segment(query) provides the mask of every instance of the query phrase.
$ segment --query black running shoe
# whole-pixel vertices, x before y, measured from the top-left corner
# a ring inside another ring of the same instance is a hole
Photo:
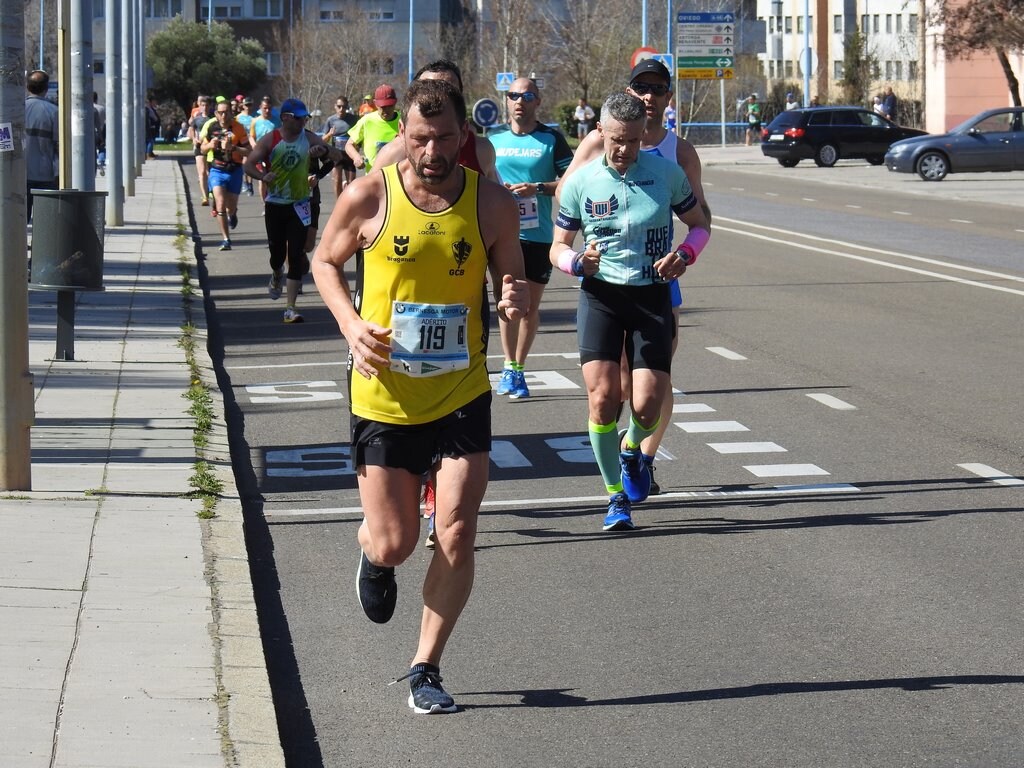
[[[408,704],[417,714],[430,714],[453,713],[458,709],[453,699],[443,688],[439,668],[430,664],[422,663],[411,667],[409,674],[399,680],[409,678],[410,682],[410,694]]]
[[[397,588],[393,567],[379,567],[370,562],[364,553],[361,553],[360,563],[357,575],[357,595],[363,611],[370,620],[380,624],[387,623],[392,617],[396,608]]]

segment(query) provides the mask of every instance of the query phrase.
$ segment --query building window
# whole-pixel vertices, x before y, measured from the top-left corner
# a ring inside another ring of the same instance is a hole
[[[793,20],[791,16],[786,16],[784,19],[784,30],[786,34],[791,34],[793,30]]]
[[[796,30],[798,34],[803,34],[803,23],[804,19],[803,16],[798,16],[796,20],[797,24],[797,30]]]
[[[862,35],[867,36],[870,31],[870,18],[867,14],[861,16],[861,31]]]
[[[903,74],[902,61],[894,61],[894,80],[903,80]]]
[[[895,18],[895,30],[897,34],[901,34],[903,31],[902,14],[897,14]]]
[[[840,60],[835,60],[833,63],[833,76],[835,80],[840,80],[844,77],[843,62]]]
[[[773,35],[775,31],[775,17],[771,15],[768,19],[768,32]]]
[[[100,75],[104,74],[105,70],[105,58],[98,58],[94,60],[93,71],[93,75]]]
[[[881,79],[881,71],[879,62],[876,60],[871,61],[871,68],[872,78],[876,80]]]
[[[282,65],[281,54],[277,52],[265,52],[264,55],[267,75],[273,77],[281,74]]]
[[[915,61],[909,61],[908,64],[908,79],[915,82],[918,78],[918,63]]]
[[[213,8],[213,17],[216,20],[229,19],[239,19],[243,17],[242,8],[241,4],[228,3],[223,0],[219,0],[219,2],[215,2]],[[209,17],[209,7],[208,3],[201,3],[201,19],[206,21]]]
[[[374,10],[376,11],[368,11],[367,16],[368,20],[376,22],[385,22],[394,21],[394,11]]]
[[[878,34],[880,30],[880,18],[878,14],[874,14],[872,18],[872,31],[874,34]]]
[[[885,61],[885,80],[893,80],[893,61]]]
[[[181,0],[146,0],[145,7],[147,18],[170,18],[182,14],[183,5]],[[98,3],[98,0],[94,0],[94,4]]]
[[[843,19],[841,15],[834,15],[833,22],[833,31],[836,33],[843,33]]]
[[[282,0],[252,0],[252,18],[282,18]]]
[[[369,61],[369,71],[374,74],[381,75],[393,75],[395,72],[394,63],[394,59],[389,57],[371,58]]]
[[[785,62],[785,78],[792,78],[794,75],[794,63],[791,59]]]
[[[916,35],[918,31],[918,14],[909,14],[908,23],[908,32],[911,34]]]

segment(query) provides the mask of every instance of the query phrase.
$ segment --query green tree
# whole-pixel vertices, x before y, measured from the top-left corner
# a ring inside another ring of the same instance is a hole
[[[148,42],[146,60],[154,75],[153,90],[158,99],[174,100],[188,115],[193,99],[200,93],[228,95],[249,90],[266,79],[266,69],[263,46],[254,39],[236,39],[232,29],[228,24],[216,22],[210,27],[176,17],[161,31],[153,35]]]
[[[1021,106],[1020,85],[1009,60],[1009,52],[1024,52],[1024,0],[968,0],[964,3],[939,0],[931,22],[945,26],[941,38],[941,45],[950,58],[965,58],[978,51],[993,51],[1002,67],[1014,105]]]
[[[876,59],[868,49],[866,37],[862,36],[859,30],[855,30],[847,39],[844,46],[843,77],[840,83],[844,101],[849,104],[863,105],[866,101],[871,86],[873,73],[877,65]]]

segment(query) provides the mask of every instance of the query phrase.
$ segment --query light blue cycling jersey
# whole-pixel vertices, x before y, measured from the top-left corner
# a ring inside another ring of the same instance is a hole
[[[671,251],[673,213],[683,214],[697,204],[684,172],[674,159],[669,160],[653,154],[641,153],[623,176],[608,164],[604,155],[586,164],[563,182],[557,226],[569,231],[583,231],[584,243],[596,242],[602,254],[600,267],[595,276],[606,282],[623,285],[646,285],[663,282],[652,265]]]

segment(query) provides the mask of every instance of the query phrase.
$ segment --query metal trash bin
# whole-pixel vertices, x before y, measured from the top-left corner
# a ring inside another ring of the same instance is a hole
[[[67,291],[102,291],[106,191],[60,190],[34,190],[30,283],[32,289]]]

